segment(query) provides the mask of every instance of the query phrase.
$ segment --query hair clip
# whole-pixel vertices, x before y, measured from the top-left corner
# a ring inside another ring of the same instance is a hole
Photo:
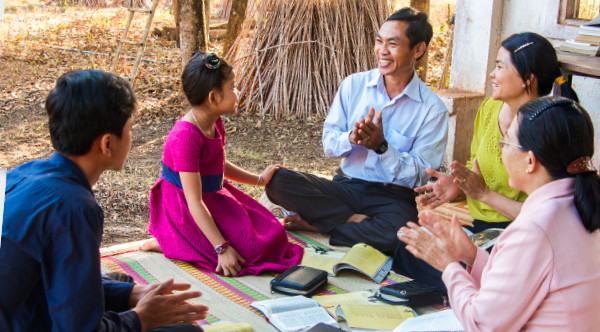
[[[529,42],[527,43],[526,43],[518,47],[513,53],[515,54],[525,48],[535,43],[533,42]]]
[[[576,174],[588,172],[595,172],[597,171],[594,167],[591,161],[590,157],[579,157],[571,162],[568,166],[567,168],[567,172],[571,174]]]
[[[216,54],[214,53],[210,53],[206,56],[205,60],[206,62],[205,64],[207,68],[214,70],[218,69],[220,65],[220,60]]]
[[[543,106],[538,110],[531,116],[529,118],[530,121],[534,120],[535,118],[545,111],[555,106],[564,105],[564,106],[568,106],[575,105],[575,103],[573,100],[565,98],[561,98],[552,101],[547,104]],[[580,112],[579,108],[576,109]]]

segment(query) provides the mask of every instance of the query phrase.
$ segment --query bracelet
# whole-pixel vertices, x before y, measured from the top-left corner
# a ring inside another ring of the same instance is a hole
[[[258,176],[257,184],[255,185],[259,186],[262,185],[262,179],[263,181],[262,175],[262,174]]]

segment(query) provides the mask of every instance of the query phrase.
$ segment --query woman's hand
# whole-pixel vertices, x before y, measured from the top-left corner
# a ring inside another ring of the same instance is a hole
[[[479,201],[483,201],[490,191],[485,182],[480,172],[476,157],[473,161],[473,170],[468,169],[465,165],[455,161],[450,164],[454,178],[454,182],[465,194],[474,199]]]
[[[437,237],[441,237],[451,241],[448,245],[456,254],[456,258],[467,265],[472,266],[474,262],[477,251],[477,248],[463,229],[457,219],[456,215],[453,216],[451,222],[449,222],[434,214],[426,211],[419,216],[419,224],[432,232]]]
[[[217,273],[221,273],[225,276],[236,276],[241,270],[241,264],[245,263],[245,259],[239,255],[239,254],[233,247],[229,246],[224,253],[218,255],[218,262],[216,270]]]
[[[286,168],[286,167],[282,165],[277,164],[275,165],[269,165],[263,172],[260,177],[261,181],[259,181],[258,185],[266,186],[270,181],[274,173],[281,168]]]
[[[452,223],[448,223],[440,217],[430,212],[420,214],[419,219],[423,227],[411,222],[399,230],[404,234],[399,234],[399,239],[408,245],[406,249],[418,258],[423,260],[439,271],[443,272],[450,263],[467,260],[466,264],[472,264],[477,249],[471,242],[467,235],[461,228],[455,216],[453,218]]]
[[[420,206],[426,206],[431,204],[431,210],[445,203],[453,200],[460,194],[460,190],[457,184],[455,183],[450,175],[427,168],[426,173],[433,177],[435,177],[439,180],[431,184],[415,188],[415,192],[419,193],[426,192],[425,194],[418,197],[418,202]]]

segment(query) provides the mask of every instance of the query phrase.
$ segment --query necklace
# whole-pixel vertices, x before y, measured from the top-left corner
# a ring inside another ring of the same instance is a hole
[[[193,117],[193,118],[195,121],[199,129],[202,130],[202,129],[195,115],[194,109],[193,108],[191,112]]]

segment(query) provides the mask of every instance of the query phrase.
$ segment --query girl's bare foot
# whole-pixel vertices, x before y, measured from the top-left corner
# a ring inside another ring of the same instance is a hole
[[[347,222],[359,223],[365,219],[366,218],[368,218],[368,216],[363,214],[354,214],[348,218]]]
[[[318,229],[314,226],[310,224],[305,220],[301,218],[298,214],[292,214],[294,215],[289,215],[284,218],[282,222],[283,225],[286,230],[304,230],[309,231],[318,232]]]
[[[148,239],[147,241],[143,242],[139,249],[143,251],[153,251],[162,253],[162,251],[158,242],[155,238],[151,238],[153,239]]]

